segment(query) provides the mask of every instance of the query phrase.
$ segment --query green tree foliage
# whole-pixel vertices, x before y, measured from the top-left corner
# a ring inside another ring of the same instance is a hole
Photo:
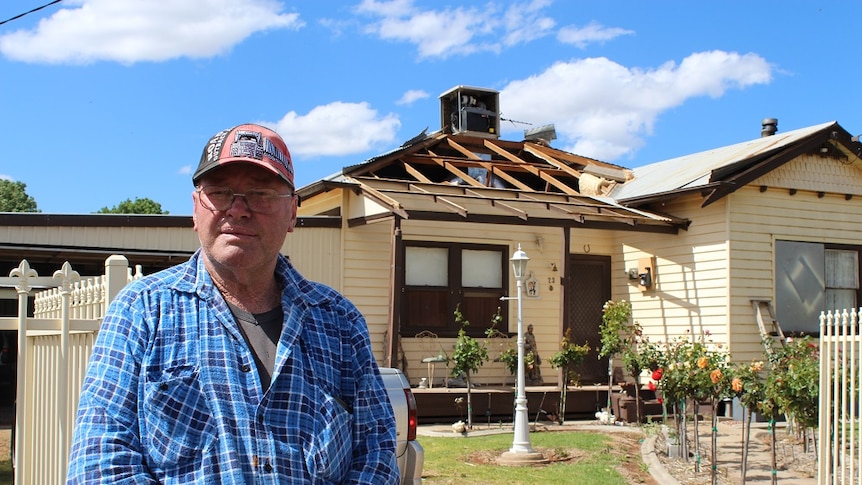
[[[773,371],[767,376],[765,393],[768,401],[774,402],[780,412],[784,412],[804,428],[812,428],[818,426],[819,408],[819,348],[811,337],[807,336],[802,338],[788,338],[784,346],[773,345],[769,358]]]
[[[26,184],[22,182],[0,179],[0,212],[39,212],[36,201],[26,193]]]
[[[135,198],[135,200],[127,199],[112,208],[104,207],[100,209],[97,213],[126,214],[169,214],[169,211],[163,211],[160,204],[148,198]]]

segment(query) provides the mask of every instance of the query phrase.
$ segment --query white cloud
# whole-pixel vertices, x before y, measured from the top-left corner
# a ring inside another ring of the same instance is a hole
[[[654,69],[627,68],[605,58],[589,58],[557,63],[541,73],[525,79],[511,82],[500,91],[500,103],[505,118],[527,121],[537,125],[554,123],[561,148],[602,160],[612,161],[631,154],[644,144],[642,137],[651,133],[654,122],[661,113],[683,103],[690,98],[704,96],[719,97],[730,89],[740,89],[757,84],[767,84],[772,80],[773,67],[759,55],[719,51],[710,51],[691,54],[679,64],[668,62]],[[502,131],[515,131],[504,123]]]
[[[541,10],[552,2],[548,0],[535,0],[525,3],[514,4],[501,13],[493,2],[480,7],[465,8],[461,7],[454,8],[448,7],[441,10],[422,10],[414,6],[413,0],[363,0],[356,9],[358,13],[380,18],[366,27],[366,32],[387,40],[415,44],[420,58],[447,58],[454,55],[464,55],[485,51],[500,51],[500,37],[506,47],[531,41],[548,34],[555,24],[553,19],[541,15]]]
[[[195,1],[111,0],[70,0],[63,3],[75,8],[64,8],[39,22],[33,30],[19,30],[0,37],[0,53],[10,59],[27,62],[58,64],[84,64],[100,61],[111,61],[126,64],[150,61],[162,61],[181,57],[205,58],[223,54],[254,33],[274,29],[300,29],[304,24],[296,13],[281,13],[282,5],[274,0],[199,0]]]
[[[635,31],[619,28],[607,28],[596,22],[592,22],[582,28],[574,26],[567,26],[560,29],[557,35],[557,39],[561,42],[567,44],[572,44],[582,49],[591,43],[602,43],[623,35],[632,35]]]
[[[365,102],[357,103],[334,102],[329,104],[316,107],[304,115],[291,111],[276,122],[262,123],[272,127],[283,136],[292,155],[309,157],[326,156],[341,156],[361,153],[373,149],[379,149],[391,145],[400,126],[400,121],[394,113],[382,116]]]
[[[407,90],[402,96],[396,103],[398,105],[409,105],[418,100],[428,98],[429,94],[423,90]]]
[[[0,180],[4,180],[13,181],[15,180],[10,176],[4,174],[0,174]]]
[[[507,47],[531,41],[546,36],[555,27],[556,23],[552,18],[541,15],[541,10],[551,4],[551,0],[533,0],[528,3],[520,3],[510,6],[503,15],[503,24],[505,33],[503,37],[503,42]]]

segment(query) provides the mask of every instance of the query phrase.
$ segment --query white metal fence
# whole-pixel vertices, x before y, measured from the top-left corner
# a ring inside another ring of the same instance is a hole
[[[14,454],[15,483],[22,485],[47,485],[64,483],[74,420],[86,365],[107,303],[130,281],[141,276],[140,266],[132,276],[126,257],[112,256],[105,261],[105,275],[83,278],[67,263],[50,277],[40,277],[25,260],[6,277],[0,279],[0,286],[14,287],[18,295],[18,317],[0,319],[0,330],[18,331],[17,381]],[[34,317],[27,317],[28,298],[34,290],[48,288],[34,295]]]
[[[821,313],[820,322],[819,428],[818,485],[839,485],[862,484],[862,437],[859,405],[862,401],[862,388],[859,384],[860,373],[859,360],[862,356],[862,338],[858,326],[862,309],[847,310]]]

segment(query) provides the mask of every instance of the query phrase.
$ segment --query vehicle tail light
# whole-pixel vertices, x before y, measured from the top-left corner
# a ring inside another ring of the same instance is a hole
[[[404,391],[408,407],[408,423],[407,440],[412,441],[416,439],[417,433],[417,427],[418,423],[416,402],[412,392],[409,388],[405,388]]]

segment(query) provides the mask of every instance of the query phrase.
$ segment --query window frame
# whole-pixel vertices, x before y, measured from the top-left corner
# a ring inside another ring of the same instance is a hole
[[[500,298],[508,295],[509,282],[508,259],[509,246],[504,244],[486,244],[409,240],[401,245],[401,259],[404,263],[399,270],[399,279],[402,283],[400,305],[398,312],[401,334],[406,335],[413,335],[428,329],[443,338],[457,337],[460,326],[455,320],[454,312],[460,302],[463,316],[471,323],[465,328],[467,335],[476,338],[485,338],[485,332],[491,325],[491,318],[495,309],[499,306],[504,323],[497,330],[508,334],[508,304]],[[448,283],[446,287],[435,286],[407,285],[407,252],[410,247],[444,248],[447,252],[447,274]],[[464,250],[491,251],[500,253],[500,280],[502,286],[498,288],[464,287],[462,281],[464,263],[462,256]],[[435,326],[426,322],[414,324],[411,315],[411,301],[422,299],[421,293],[437,293],[437,305],[442,305],[443,318]],[[464,301],[469,298],[473,299],[473,304]],[[489,313],[484,316],[478,313]]]

